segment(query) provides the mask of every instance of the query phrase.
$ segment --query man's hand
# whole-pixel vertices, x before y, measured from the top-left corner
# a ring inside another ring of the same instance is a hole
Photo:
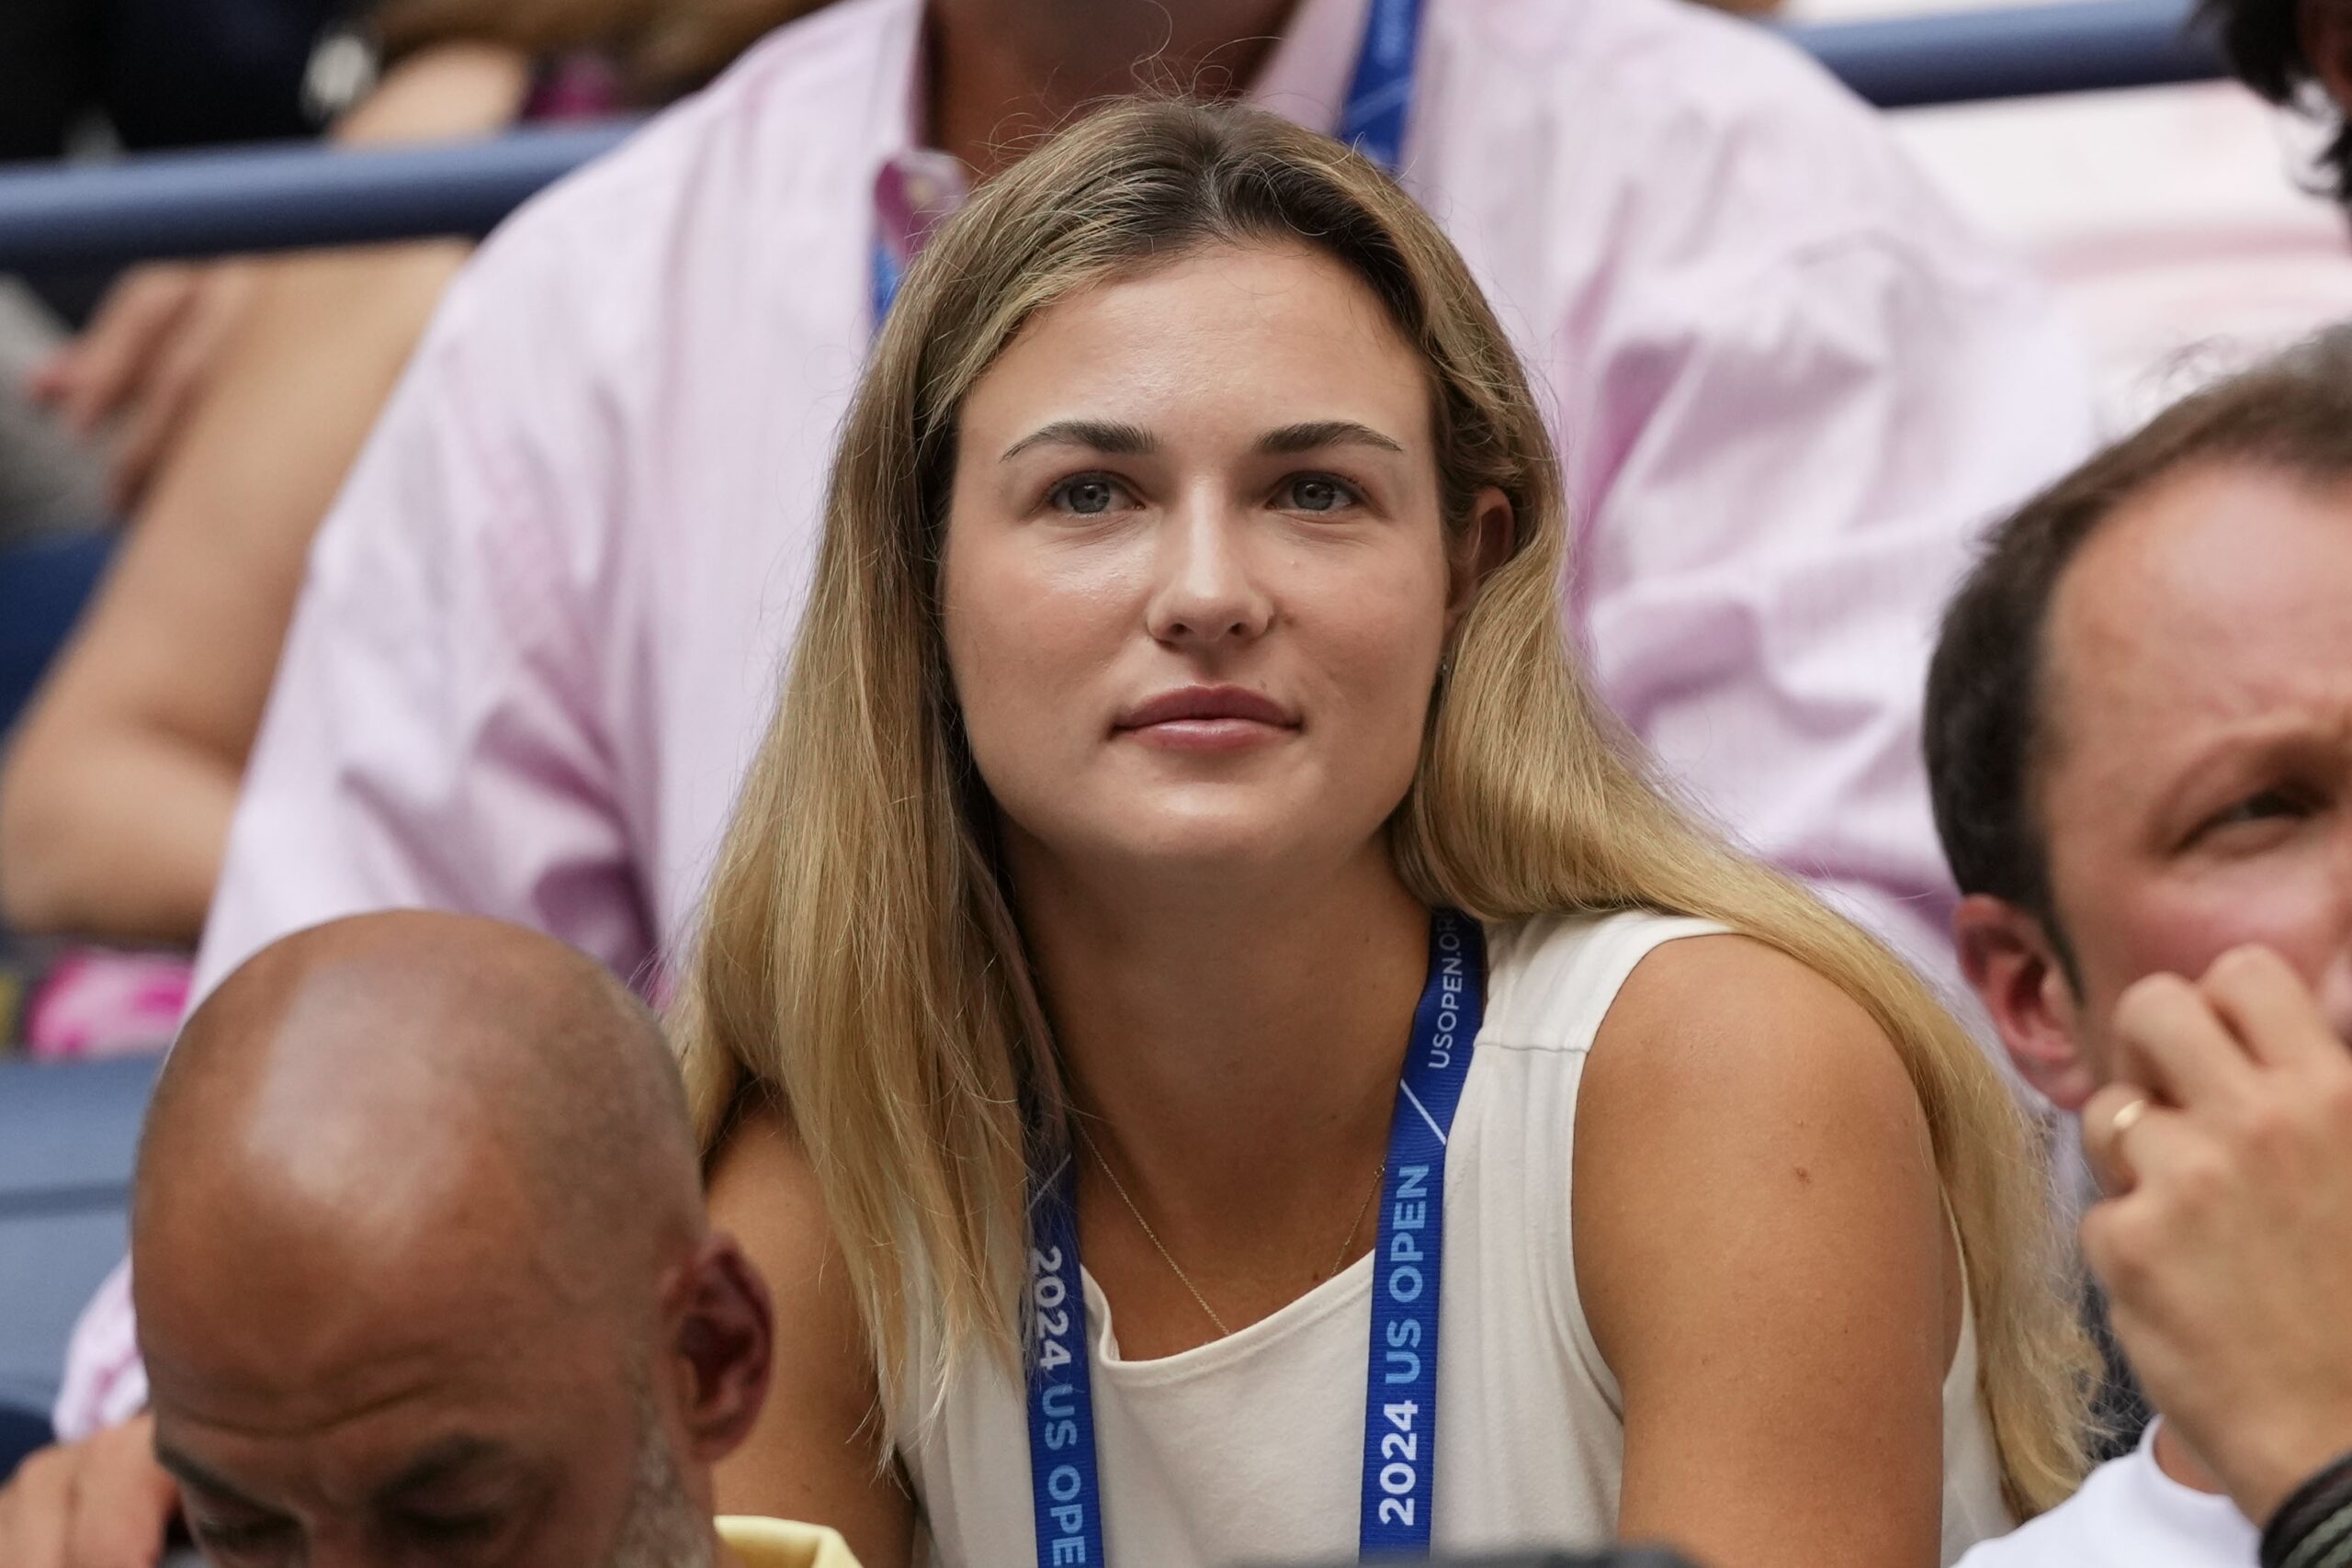
[[[9,1568],[154,1568],[162,1557],[166,1531],[178,1506],[177,1486],[153,1456],[153,1417],[143,1415],[81,1442],[41,1450],[29,1458],[0,1494],[0,1563]]]
[[[2222,955],[2195,986],[2175,976],[2154,976],[2127,990],[2116,1010],[2117,1081],[2093,1098],[2082,1116],[2086,1150],[2110,1193],[2082,1223],[2085,1253],[2109,1292],[2114,1328],[2154,1403],[2214,1471],[2248,1517],[2263,1523],[2300,1482],[2352,1447],[2352,1054],[2327,1023],[2298,974],[2268,949],[2245,948]]]
[[[109,292],[85,331],[35,370],[28,389],[35,399],[54,409],[77,435],[90,435],[104,422],[120,420],[109,479],[109,502],[125,511],[136,503],[188,414],[223,343],[244,312],[256,283],[256,264],[230,260],[198,264],[151,264],[131,269]]]

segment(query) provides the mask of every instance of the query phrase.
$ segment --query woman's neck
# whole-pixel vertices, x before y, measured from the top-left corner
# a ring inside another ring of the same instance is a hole
[[[1351,1208],[1377,1170],[1416,1004],[1426,976],[1429,911],[1398,879],[1385,844],[1374,844],[1334,873],[1154,892],[1125,877],[1091,884],[1058,874],[1039,854],[1012,852],[1021,919],[1082,1126],[1168,1245],[1179,1253],[1285,1247],[1329,1230],[1334,1204]]]
[[[954,153],[983,178],[1017,156],[1024,144],[1059,127],[1084,105],[1159,80],[1205,97],[1237,94],[1254,76],[1283,30],[1296,0],[933,0],[929,9],[929,121],[933,144]]]

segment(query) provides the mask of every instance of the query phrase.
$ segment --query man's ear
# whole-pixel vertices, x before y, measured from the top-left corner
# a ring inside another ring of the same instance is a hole
[[[1963,898],[1953,919],[1954,936],[1963,974],[1993,1021],[2019,1075],[2056,1108],[2077,1112],[2098,1085],[2079,1037],[2079,1015],[2070,982],[2041,919],[2013,903],[1981,893]]]
[[[772,1298],[764,1282],[730,1235],[716,1232],[705,1237],[673,1285],[673,1355],[683,1362],[687,1380],[680,1393],[680,1412],[690,1455],[700,1463],[714,1464],[737,1449],[755,1426],[767,1396],[774,1347]]]
[[[2339,115],[2352,115],[2352,10],[2337,0],[2301,0],[2295,10],[2299,41],[2314,75],[2337,107]]]
[[[1510,558],[1516,541],[1517,521],[1513,504],[1499,488],[1488,487],[1476,496],[1464,536],[1455,546],[1447,609],[1447,631],[1451,635],[1488,577]]]

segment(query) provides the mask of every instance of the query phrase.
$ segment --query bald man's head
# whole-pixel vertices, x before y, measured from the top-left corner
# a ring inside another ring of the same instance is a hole
[[[652,1017],[599,965],[549,938],[495,921],[442,914],[398,912],[349,919],[303,931],[268,948],[230,976],[190,1018],[161,1081],[142,1142],[133,1228],[157,1243],[206,1230],[209,1254],[241,1237],[220,1219],[233,1213],[258,1225],[319,1228],[318,1243],[375,1246],[407,1229],[427,1245],[503,1241],[573,1289],[641,1288],[641,1249],[691,1240],[702,1224],[695,1151],[674,1069]],[[209,1220],[195,1228],[170,1224],[174,1202],[199,1204]],[[517,1227],[506,1236],[480,1234],[493,1220]]]
[[[190,1017],[160,1083],[141,1148],[133,1204],[134,1280],[163,1453],[188,1482],[195,1521],[332,1534],[396,1542],[404,1518],[427,1535],[455,1497],[477,1527],[542,1531],[548,1562],[698,1562],[691,1538],[708,1538],[707,1463],[747,1429],[766,1382],[766,1296],[730,1243],[706,1231],[692,1137],[675,1070],[653,1018],[604,970],[550,939],[492,920],[399,912],[343,920],[286,938],[239,969]]]

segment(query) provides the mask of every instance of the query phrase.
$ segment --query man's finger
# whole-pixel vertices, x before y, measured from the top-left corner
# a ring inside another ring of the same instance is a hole
[[[2136,1189],[2145,1169],[2131,1157],[2135,1140],[2144,1135],[2147,1122],[2177,1120],[2179,1114],[2150,1100],[2148,1090],[2134,1083],[2111,1083],[2092,1096],[2082,1111],[2083,1156],[2103,1192],[2117,1198]]]
[[[109,505],[118,513],[128,513],[141,498],[156,468],[184,424],[207,363],[203,345],[191,341],[192,333],[182,333],[179,341],[165,350],[162,360],[150,374],[143,393],[132,405],[130,417],[117,446],[109,482]]]
[[[2113,1032],[2118,1043],[2117,1077],[2141,1084],[2172,1105],[2193,1107],[2240,1097],[2252,1089],[2254,1067],[2252,1059],[2199,987],[2172,974],[2146,976],[2126,989],[2116,1005]]]
[[[2255,1060],[2269,1066],[2281,1067],[2322,1062],[2342,1055],[2343,1047],[2300,975],[2271,949],[2256,945],[2233,949],[2213,961],[2199,986],[2213,1009]]]
[[[195,279],[191,270],[182,266],[144,267],[121,285],[73,349],[62,412],[70,427],[85,434],[124,403],[153,354],[194,301]]]
[[[69,345],[52,350],[34,365],[27,374],[23,385],[23,392],[36,403],[45,408],[54,405],[62,399],[71,383],[73,358],[73,348]]]
[[[90,1440],[78,1469],[70,1524],[68,1563],[74,1568],[153,1568],[160,1562],[165,1536],[178,1502],[176,1486],[153,1456],[153,1417],[143,1416]]]
[[[0,1562],[11,1568],[66,1568],[67,1515],[71,1495],[70,1475],[61,1450],[41,1450],[26,1461],[5,1490],[0,1490]]]

